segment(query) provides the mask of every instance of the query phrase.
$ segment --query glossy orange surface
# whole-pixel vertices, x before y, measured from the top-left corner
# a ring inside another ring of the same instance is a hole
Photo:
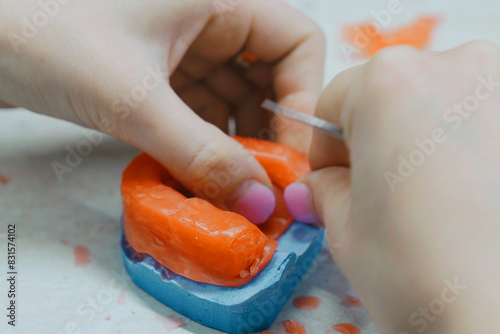
[[[294,320],[286,320],[282,322],[285,329],[285,332],[291,334],[307,334],[307,332],[303,325],[298,322]]]
[[[225,286],[241,286],[263,269],[271,259],[277,245],[277,239],[292,222],[292,218],[287,212],[282,199],[282,189],[310,170],[306,159],[303,155],[285,146],[259,140],[237,137],[236,139],[252,152],[263,166],[276,186],[277,204],[275,211],[268,221],[258,227],[251,223],[241,215],[219,209],[203,199],[182,195],[183,189],[179,188],[166,169],[147,154],[142,154],[133,160],[123,173],[122,194],[124,206],[123,225],[125,237],[136,252],[148,254],[172,271],[195,281]]]

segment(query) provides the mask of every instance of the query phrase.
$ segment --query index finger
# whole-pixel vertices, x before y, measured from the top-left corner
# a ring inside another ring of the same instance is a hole
[[[313,22],[283,2],[275,0],[261,0],[252,2],[253,18],[245,49],[262,61],[268,63],[274,63],[272,81],[277,100],[280,105],[308,113],[313,114],[316,103],[321,91],[323,80],[325,48],[325,40],[321,29]],[[310,140],[311,132],[310,128],[294,121],[280,119],[286,126],[274,129],[276,133],[278,142],[294,147],[302,151],[306,151]]]
[[[322,88],[325,47],[324,35],[316,24],[280,0],[255,0],[251,1],[242,1],[223,14],[214,14],[190,48],[190,52],[199,55],[204,60],[198,62],[198,70],[209,74],[215,67],[226,63],[243,49],[257,58],[261,63],[272,66],[272,74],[270,78],[262,73],[258,75],[252,71],[248,72],[247,76],[250,81],[265,80],[257,86],[272,86],[277,99],[281,105],[312,114]],[[311,129],[301,124],[287,120],[281,120],[280,126],[270,128],[276,132],[278,141],[303,151],[307,149],[310,139]],[[263,112],[256,103],[255,112]]]
[[[319,131],[314,131],[309,154],[309,159],[313,170],[320,169],[331,166],[350,166],[349,160],[348,143],[351,130],[348,117],[348,105],[346,105],[347,98],[350,93],[355,77],[360,73],[360,64],[342,72],[335,77],[328,85],[322,93],[317,104],[315,115],[320,118],[341,126],[344,130],[344,141],[333,138]]]

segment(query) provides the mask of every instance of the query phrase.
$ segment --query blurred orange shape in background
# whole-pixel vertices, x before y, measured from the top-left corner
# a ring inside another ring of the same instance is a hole
[[[428,45],[432,34],[439,20],[436,16],[422,16],[413,23],[390,32],[381,32],[379,29],[380,25],[376,25],[374,21],[369,22],[361,25],[356,25],[344,26],[343,31],[343,38],[354,43],[354,46],[362,51],[366,56],[370,57],[383,48],[398,45],[411,45],[418,49],[425,49]]]

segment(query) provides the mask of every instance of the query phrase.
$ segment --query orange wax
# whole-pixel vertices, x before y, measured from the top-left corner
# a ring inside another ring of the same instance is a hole
[[[361,334],[361,332],[357,326],[347,323],[342,323],[340,324],[339,324],[332,326],[332,330],[333,329],[341,333],[342,334]]]
[[[89,258],[89,251],[87,247],[83,245],[79,245],[74,247],[75,263],[74,265],[77,267],[84,267],[88,265],[91,262]]]
[[[317,309],[320,305],[321,303],[321,299],[317,297],[313,296],[302,296],[295,298],[293,302],[294,307],[301,310],[313,310]]]
[[[293,220],[285,208],[282,197],[282,192],[285,187],[310,170],[305,156],[283,145],[254,139],[235,137],[253,154],[266,170],[276,187],[277,203],[275,211],[268,221],[257,227],[239,214],[222,210],[199,198],[188,198],[181,193],[182,189],[175,189],[167,185],[175,185],[175,181],[164,167],[147,154],[142,154],[133,160],[123,173],[122,194],[124,205],[123,226],[126,239],[136,252],[148,254],[161,264],[175,273],[196,281],[224,286],[240,286],[247,282],[263,269],[271,259],[277,245],[276,239],[286,230]]]
[[[362,25],[346,26],[343,30],[344,38],[353,42],[355,47],[362,49],[366,56],[372,56],[381,49],[390,46],[407,44],[419,49],[423,49],[427,46],[432,33],[438,21],[437,17],[428,16],[423,16],[416,20],[414,23],[391,32],[383,33],[377,31],[375,25],[370,22]],[[363,45],[356,45],[362,41]]]
[[[294,320],[286,320],[282,322],[285,328],[286,333],[295,334],[307,334],[307,332],[303,325],[302,325],[298,322]]]

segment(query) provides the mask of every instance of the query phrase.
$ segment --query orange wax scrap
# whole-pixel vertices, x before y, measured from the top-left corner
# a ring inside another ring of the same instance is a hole
[[[267,172],[272,182],[282,189],[286,188],[289,184],[294,182],[303,175],[311,171],[308,161],[305,155],[287,146],[276,143],[244,137],[238,137],[233,137],[244,146],[248,150],[252,153]]]
[[[333,329],[338,332],[342,334],[361,334],[361,332],[358,327],[352,324],[346,323],[341,323],[339,324],[333,325],[332,328]]]
[[[366,56],[370,57],[383,48],[398,45],[411,45],[419,49],[426,49],[433,31],[439,20],[436,16],[422,16],[413,23],[407,26],[403,27],[391,32],[383,33],[379,32],[373,22],[369,22],[361,25],[345,26],[343,29],[343,34],[345,39],[353,42],[357,48],[362,49]]]
[[[303,325],[296,321],[296,320],[290,319],[292,320],[287,320],[283,321],[283,325],[285,328],[286,333],[295,334],[307,334],[307,332]]]
[[[299,296],[293,300],[293,303],[294,307],[300,310],[314,310],[318,308],[322,302],[320,298],[313,296]]]
[[[126,239],[136,252],[148,254],[161,264],[176,273],[195,281],[224,286],[240,286],[249,281],[268,264],[277,246],[277,242],[264,234],[258,227],[239,214],[222,210],[202,199],[193,197],[189,198],[182,194],[182,189],[174,189],[176,183],[164,167],[147,154],[142,154],[131,162],[123,174],[122,187],[122,194],[124,206],[123,225]],[[272,181],[281,189],[289,183],[294,182],[308,166],[306,158],[298,153],[302,160],[296,156],[294,162],[276,155],[277,144],[251,139],[236,138],[245,146],[249,145],[254,150],[257,144],[262,151],[267,152],[262,159],[268,164],[266,168]],[[284,207],[282,200],[278,195],[277,208],[270,219],[262,225],[274,239],[279,237],[293,220]],[[285,176],[276,180],[272,177],[278,173],[278,168],[283,168],[288,163],[293,163],[284,170]],[[279,151],[292,155],[287,147]],[[274,190],[282,197],[280,191]]]

